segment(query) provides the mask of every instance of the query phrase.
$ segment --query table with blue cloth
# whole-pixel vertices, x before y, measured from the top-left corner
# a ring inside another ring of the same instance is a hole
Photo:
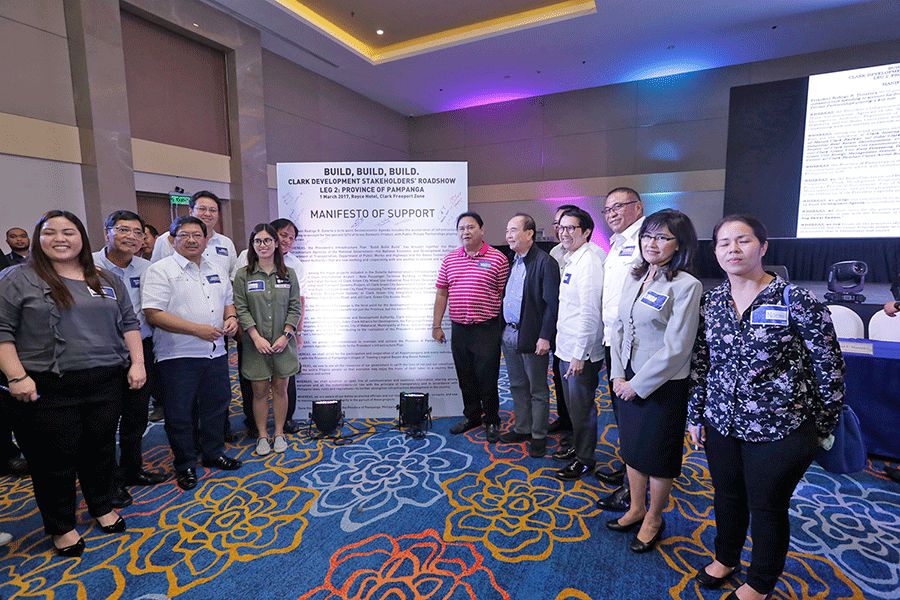
[[[846,402],[857,414],[868,454],[900,459],[900,342],[892,342],[862,339],[840,339],[846,366]]]

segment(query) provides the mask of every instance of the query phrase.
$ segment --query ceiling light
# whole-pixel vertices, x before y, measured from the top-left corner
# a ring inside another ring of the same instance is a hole
[[[376,31],[377,36],[378,35],[383,35],[384,33],[384,31],[380,29]]]
[[[193,23],[194,28],[195,27],[199,27],[199,24],[197,23]]]

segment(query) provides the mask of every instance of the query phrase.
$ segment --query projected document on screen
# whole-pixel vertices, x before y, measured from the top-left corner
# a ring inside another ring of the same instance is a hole
[[[900,95],[900,64],[891,65],[813,76],[809,77],[808,98],[796,237],[813,238],[844,237],[900,237]]]

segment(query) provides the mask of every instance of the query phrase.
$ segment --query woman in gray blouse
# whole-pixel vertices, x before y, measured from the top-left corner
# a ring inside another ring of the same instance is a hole
[[[35,497],[46,529],[58,554],[68,557],[80,556],[86,545],[76,529],[76,475],[89,511],[105,534],[125,531],[125,522],[110,505],[111,477],[115,463],[115,435],[124,384],[136,390],[146,382],[139,324],[124,284],[115,275],[95,267],[84,226],[76,215],[55,209],[42,216],[35,229],[28,263],[6,270],[0,278],[0,368],[7,377],[11,396],[19,402],[7,403],[15,431],[31,470]]]

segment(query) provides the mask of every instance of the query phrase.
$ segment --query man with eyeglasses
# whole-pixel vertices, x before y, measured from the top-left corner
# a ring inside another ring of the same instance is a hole
[[[503,253],[484,242],[483,220],[476,212],[464,212],[457,219],[457,231],[462,247],[448,254],[442,262],[436,284],[436,296],[433,313],[432,338],[441,343],[447,343],[441,323],[448,306],[451,323],[451,349],[464,404],[464,419],[449,429],[451,434],[460,434],[484,424],[486,441],[493,444],[500,439],[499,396],[497,384],[499,376],[501,332],[500,314],[504,289],[509,273],[509,263]]]
[[[566,481],[577,480],[594,469],[596,462],[597,425],[598,413],[595,398],[599,382],[599,372],[603,365],[601,299],[603,280],[603,259],[588,246],[595,226],[591,216],[582,209],[575,208],[564,211],[559,224],[560,239],[565,251],[565,264],[560,284],[556,347],[563,373],[564,396],[573,424],[573,444],[554,453],[552,458],[569,464],[555,473],[557,478]]]
[[[143,346],[147,383],[139,389],[127,390],[123,395],[119,423],[119,440],[120,458],[114,475],[111,503],[117,509],[131,505],[133,500],[125,487],[139,485],[155,485],[168,480],[167,474],[143,470],[142,439],[148,423],[149,402],[151,390],[154,358],[151,329],[141,309],[141,279],[151,263],[136,255],[141,251],[144,235],[144,220],[132,211],[118,210],[109,215],[105,222],[106,246],[92,254],[95,264],[109,270],[122,280],[127,290],[139,323]]]
[[[207,232],[206,248],[204,252],[204,258],[211,262],[221,264],[232,281],[237,268],[237,255],[233,241],[229,238],[214,230],[220,219],[222,202],[213,192],[202,190],[192,195],[189,205],[190,215],[204,222]],[[173,236],[162,235],[157,238],[151,259],[152,264],[175,253]]]
[[[159,372],[165,384],[164,400],[165,428],[174,456],[177,484],[186,491],[197,486],[196,466],[198,453],[194,437],[193,415],[196,407],[199,424],[200,448],[203,467],[236,470],[243,463],[224,454],[224,429],[231,393],[224,335],[232,336],[239,330],[228,271],[221,264],[204,258],[208,236],[206,224],[193,216],[180,216],[172,224],[169,232],[174,242],[174,254],[150,265],[143,279],[142,306],[148,322],[155,327],[154,344]]]
[[[610,364],[610,346],[612,330],[621,298],[623,286],[633,267],[641,261],[641,256],[638,235],[644,219],[642,202],[639,193],[629,187],[618,187],[608,192],[603,213],[607,223],[613,232],[610,251],[604,266],[603,309],[604,320],[603,327],[603,339],[607,364]],[[627,511],[630,505],[630,496],[625,475],[625,463],[618,469],[611,472],[596,472],[597,478],[607,484],[620,486],[613,493],[597,502],[599,508],[614,511]],[[618,422],[617,399],[608,380],[609,389],[615,417]]]

